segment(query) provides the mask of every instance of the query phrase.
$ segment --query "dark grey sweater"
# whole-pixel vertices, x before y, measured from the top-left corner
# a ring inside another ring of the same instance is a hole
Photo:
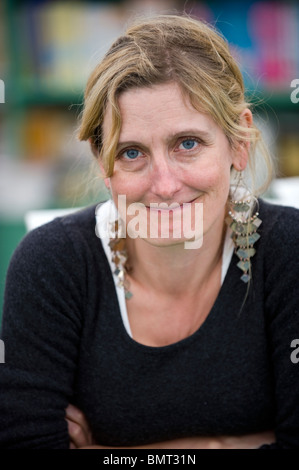
[[[135,446],[184,436],[251,433],[272,429],[276,430],[277,442],[272,448],[299,447],[299,362],[291,361],[291,341],[299,337],[298,290],[299,210],[272,206],[261,202],[260,217],[263,221],[259,229],[262,238],[256,243],[257,252],[253,259],[253,281],[244,308],[240,311],[247,287],[240,279],[241,272],[237,267],[238,258],[234,254],[218,297],[204,324],[190,337],[166,347],[150,347],[139,344],[129,337],[123,325],[111,271],[100,241],[95,234],[95,207],[89,208],[36,229],[26,236],[15,251],[8,271],[3,318],[2,338],[5,343],[5,364],[0,364],[0,447],[5,448],[68,448],[69,444],[64,410],[71,401],[85,413],[98,443],[113,446]]]

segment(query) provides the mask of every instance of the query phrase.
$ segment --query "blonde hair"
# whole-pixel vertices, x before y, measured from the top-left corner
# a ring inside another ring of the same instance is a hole
[[[194,107],[201,112],[208,113],[223,130],[232,146],[245,141],[250,143],[248,170],[250,174],[250,183],[253,194],[258,195],[265,191],[274,176],[274,167],[259,130],[254,124],[250,128],[240,125],[240,114],[251,105],[245,100],[243,77],[238,66],[230,52],[227,41],[210,25],[187,16],[167,15],[160,15],[150,18],[136,20],[119,39],[115,41],[102,60],[96,67],[89,78],[85,92],[85,103],[82,113],[79,134],[79,140],[90,140],[94,149],[102,160],[107,176],[111,176],[113,172],[116,147],[118,142],[121,126],[121,117],[118,104],[119,94],[132,88],[150,86],[170,82],[177,82]],[[112,108],[112,124],[109,135],[103,138],[102,127],[105,111],[109,103]],[[264,163],[264,181],[257,187],[256,180],[261,162],[260,157]]]

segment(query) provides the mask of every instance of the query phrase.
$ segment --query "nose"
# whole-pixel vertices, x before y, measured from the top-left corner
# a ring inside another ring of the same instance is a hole
[[[152,165],[151,179],[151,190],[154,195],[158,197],[161,201],[165,201],[174,202],[176,194],[179,192],[182,186],[179,176],[178,169],[173,166],[170,162],[163,158],[161,158]]]

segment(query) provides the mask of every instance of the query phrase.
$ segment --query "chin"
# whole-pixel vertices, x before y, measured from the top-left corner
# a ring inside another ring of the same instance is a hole
[[[147,237],[149,238],[141,238],[144,242],[154,247],[161,248],[166,248],[177,247],[181,246],[183,248],[185,247],[185,243],[191,241],[185,238],[153,238]]]

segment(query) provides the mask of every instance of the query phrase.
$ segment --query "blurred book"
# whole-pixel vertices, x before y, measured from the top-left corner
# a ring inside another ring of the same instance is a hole
[[[298,4],[286,2],[255,2],[249,11],[249,26],[253,40],[256,46],[257,56],[257,76],[260,77],[261,83],[264,87],[284,91],[289,87],[292,80],[296,77],[299,72],[299,35],[298,31],[299,11]]]
[[[278,143],[279,163],[279,171],[281,176],[285,177],[299,176],[299,134],[283,134],[280,138]]]
[[[112,42],[121,32],[123,25],[123,19],[118,7],[108,3],[101,3],[54,1],[56,2],[28,3],[21,9],[22,39],[24,36],[25,53],[28,63],[32,65],[32,76],[37,76],[41,89],[54,93],[64,91],[77,93],[82,91],[89,73],[96,60],[100,59]]]
[[[73,113],[64,112],[46,107],[33,107],[28,110],[22,126],[19,146],[22,152],[22,156],[25,160],[33,162],[34,161],[38,162],[44,160],[55,162],[63,158],[64,149],[67,145],[69,140],[73,138],[76,122]]]
[[[257,85],[260,89],[278,92],[288,92],[292,80],[299,76],[299,7],[298,2],[255,1],[245,0],[241,2],[234,0],[224,2],[216,1],[209,4],[213,13],[213,21],[215,25],[223,34],[230,44],[231,49],[241,68],[247,88],[255,89]]]

